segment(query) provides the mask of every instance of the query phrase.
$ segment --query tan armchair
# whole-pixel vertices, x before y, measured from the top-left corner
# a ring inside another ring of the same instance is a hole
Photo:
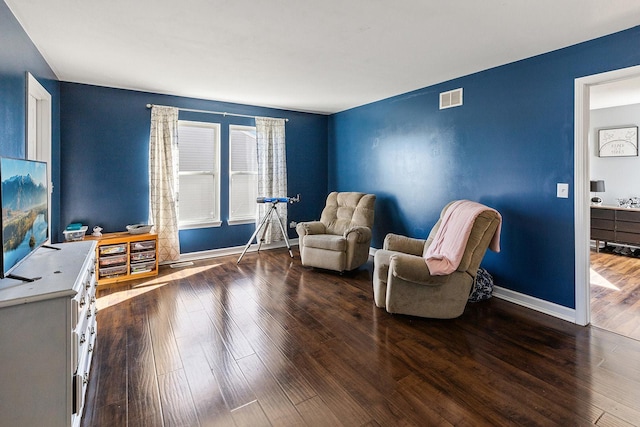
[[[374,211],[375,195],[355,192],[332,192],[328,196],[319,221],[299,223],[296,228],[298,234],[301,260],[303,265],[342,272],[352,270],[366,263],[368,259],[374,218]]]
[[[447,275],[432,275],[425,261],[424,255],[433,241],[440,226],[445,213],[453,201],[443,208],[439,219],[432,229],[426,240],[411,238],[390,233],[385,237],[383,248],[375,253],[374,260],[373,288],[375,304],[391,313],[396,313],[433,318],[454,318],[463,314],[478,269],[488,247],[501,221],[500,215],[492,210],[485,210],[476,217],[466,246],[460,264],[455,271]]]

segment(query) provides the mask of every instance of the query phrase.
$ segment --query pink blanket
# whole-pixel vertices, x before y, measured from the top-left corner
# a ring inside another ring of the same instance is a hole
[[[424,256],[431,275],[448,275],[457,269],[461,262],[474,221],[479,214],[486,210],[494,211],[499,214],[500,222],[490,244],[490,249],[497,253],[501,250],[499,245],[501,226],[501,216],[497,211],[479,203],[466,200],[462,200],[452,203],[443,216],[440,227],[436,233],[433,241]]]

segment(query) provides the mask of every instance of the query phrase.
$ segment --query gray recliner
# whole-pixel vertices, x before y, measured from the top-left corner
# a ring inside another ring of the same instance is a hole
[[[476,217],[459,266],[452,273],[445,275],[432,275],[425,261],[424,255],[433,241],[440,226],[444,215],[453,202],[444,207],[438,220],[432,229],[427,239],[417,239],[389,233],[385,238],[383,248],[375,253],[374,260],[373,287],[375,306],[385,308],[388,312],[432,318],[455,318],[463,313],[480,264],[501,222],[500,214],[493,210],[485,210]]]
[[[299,236],[299,243],[301,260],[303,265],[342,272],[353,270],[366,263],[368,259],[374,218],[374,211],[375,195],[356,192],[332,192],[328,196],[319,221],[303,222],[297,225],[296,230]]]

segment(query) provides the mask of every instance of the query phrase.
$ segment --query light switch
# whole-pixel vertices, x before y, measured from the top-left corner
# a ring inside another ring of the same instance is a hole
[[[557,183],[557,198],[568,198],[569,196],[569,184],[567,183]]]

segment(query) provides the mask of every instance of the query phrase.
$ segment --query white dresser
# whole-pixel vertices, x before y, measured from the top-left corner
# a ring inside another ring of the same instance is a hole
[[[12,273],[18,276],[38,279],[30,283],[7,278],[0,280],[0,426],[79,426],[82,415],[92,356],[96,345],[97,330],[96,313],[95,241],[82,241],[70,243],[51,245],[61,249],[39,248]]]

